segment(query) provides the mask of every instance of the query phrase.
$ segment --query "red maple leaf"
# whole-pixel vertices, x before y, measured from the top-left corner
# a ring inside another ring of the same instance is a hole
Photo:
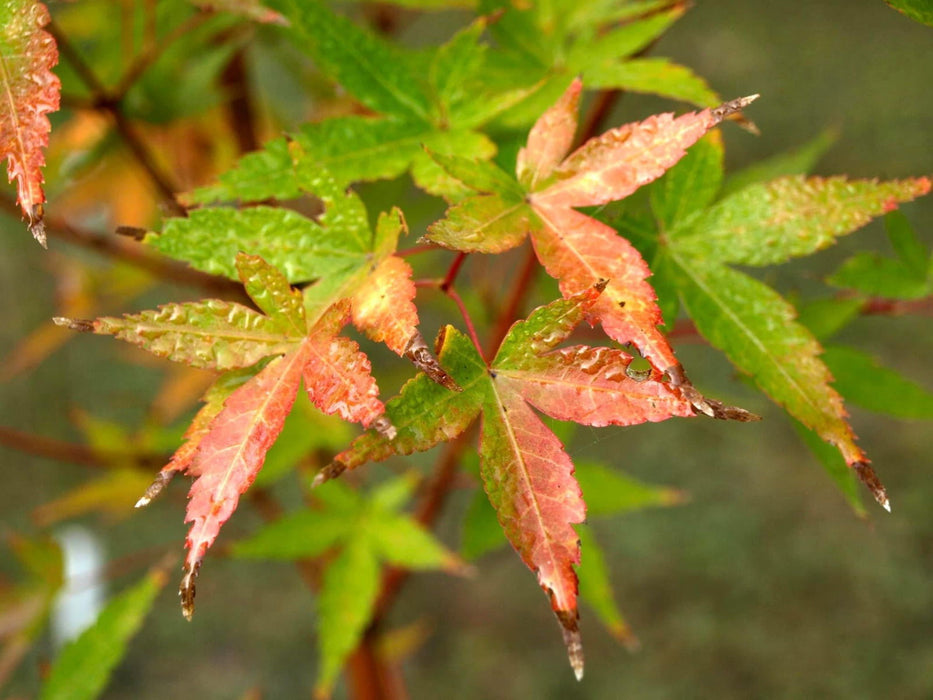
[[[45,196],[42,187],[42,168],[45,164],[43,149],[47,146],[51,127],[47,114],[59,109],[60,81],[50,70],[58,62],[58,52],[54,38],[42,29],[49,21],[49,14],[45,5],[34,0],[16,0],[4,3],[0,13],[0,84],[3,88],[3,96],[0,100],[0,160],[8,159],[8,179],[17,181],[19,202],[32,234],[42,246],[46,248],[46,235],[43,221]]]
[[[574,208],[601,205],[624,198],[661,175],[685,155],[686,149],[723,119],[747,106],[756,96],[727,102],[719,107],[676,117],[670,114],[655,115],[643,121],[618,127],[590,140],[568,155],[577,123],[577,107],[583,84],[575,79],[561,98],[534,124],[515,164],[520,190],[504,182],[505,173],[490,172],[491,165],[474,182],[479,194],[451,207],[446,219],[431,226],[427,239],[461,251],[500,252],[519,244],[525,233],[529,234],[537,256],[549,274],[557,279],[565,299],[586,290],[599,280],[609,280],[607,288],[590,311],[588,321],[601,324],[608,336],[621,343],[632,343],[656,370],[678,385],[701,411],[712,416],[716,409],[691,386],[665,335],[659,329],[662,319],[654,290],[648,282],[651,271],[639,252],[612,228]],[[438,159],[439,164],[468,179],[477,173],[452,159]]]
[[[598,303],[604,283],[534,311],[528,319],[514,325],[488,367],[472,344],[461,334],[447,326],[439,342],[439,358],[464,391],[451,393],[422,375],[407,383],[399,396],[387,403],[387,414],[399,433],[393,441],[372,432],[362,435],[318,475],[318,483],[369,461],[425,450],[464,431],[481,413],[482,419],[480,454],[482,480],[503,530],[527,566],[535,572],[563,628],[571,663],[578,675],[582,674],[582,652],[577,625],[577,578],[573,566],[580,562],[580,548],[573,524],[582,522],[586,508],[573,474],[573,465],[559,440],[534,413],[532,406],[551,417],[593,426],[628,425],[696,414],[696,409],[681,389],[654,370],[645,376],[629,370],[633,357],[619,349],[583,346],[556,348]],[[713,413],[719,418],[754,419],[750,414],[711,402]]]

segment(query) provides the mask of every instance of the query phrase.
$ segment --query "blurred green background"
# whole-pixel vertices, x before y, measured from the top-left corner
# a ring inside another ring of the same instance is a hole
[[[532,576],[510,550],[479,560],[479,575],[470,581],[432,574],[413,578],[392,616],[399,626],[419,620],[431,634],[405,667],[411,698],[568,698],[933,697],[933,480],[927,470],[933,448],[932,426],[851,410],[854,427],[891,495],[892,515],[869,503],[870,521],[856,518],[779,410],[740,382],[720,354],[700,344],[682,344],[677,352],[701,390],[764,415],[763,423],[744,425],[685,420],[628,429],[580,429],[568,449],[576,459],[604,460],[648,481],[687,490],[689,504],[593,523],[607,553],[618,600],[642,644],[635,654],[618,645],[585,607],[581,621],[587,660],[586,679],[578,685],[567,665],[558,627]],[[788,4],[755,0],[699,0],[652,52],[690,66],[726,98],[758,92],[763,96],[749,112],[763,133],[757,138],[732,127],[725,130],[729,170],[798,146],[830,126],[839,139],[817,168],[817,173],[892,178],[933,171],[933,30],[911,22],[877,0],[821,0]],[[170,582],[106,693],[107,698],[239,697],[256,688],[267,698],[307,697],[314,680],[313,602],[292,566],[211,558],[198,585],[199,608],[193,624],[183,620]],[[137,427],[166,370],[165,362],[142,367],[125,362],[125,348],[110,339],[78,337],[33,371],[10,379],[0,389],[0,424],[60,439],[83,440],[69,416],[75,408]],[[10,352],[21,338],[54,315],[55,273],[17,220],[0,221],[0,291],[4,300],[0,357]],[[181,550],[184,489],[176,484],[168,497],[116,524],[97,517],[81,520],[101,537],[115,565],[113,589],[127,585],[166,550]],[[32,532],[31,511],[90,476],[90,470],[1,448],[0,512],[7,528]],[[927,318],[870,317],[857,320],[843,337],[933,390],[933,328]],[[887,249],[881,226],[875,223],[812,260],[763,273],[785,293],[819,290],[819,280],[855,248]],[[638,119],[671,103],[626,95],[613,116],[613,123]],[[9,696],[26,696],[36,687],[37,662],[51,652],[42,644],[14,679]],[[902,207],[927,244],[933,243],[933,200]],[[454,547],[468,493],[454,497],[440,535]],[[220,542],[248,533],[261,521],[248,509],[241,509],[227,527]],[[135,309],[191,294],[160,288],[133,302]],[[428,14],[410,29],[413,36],[431,32],[436,19]],[[94,264],[87,251],[70,251]]]

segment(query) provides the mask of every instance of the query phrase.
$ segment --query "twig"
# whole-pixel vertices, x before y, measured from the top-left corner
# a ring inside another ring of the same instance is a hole
[[[221,74],[221,83],[228,93],[228,100],[226,104],[227,119],[231,126],[237,141],[239,152],[245,153],[259,149],[259,143],[256,127],[256,117],[251,98],[243,50],[239,49],[233,55]],[[229,40],[229,37],[221,37],[217,40]]]
[[[72,225],[58,217],[46,216],[46,230],[50,236],[71,244],[95,251],[101,254],[127,263],[151,273],[163,280],[203,290],[213,296],[252,305],[240,284],[223,277],[202,272],[152,252],[143,245],[128,239],[89,231]],[[0,209],[19,216],[19,207],[12,200],[0,196]]]
[[[186,211],[175,199],[175,194],[179,189],[172,181],[157,165],[155,159],[127,120],[122,110],[121,99],[110,92],[84,60],[80,56],[54,21],[52,19],[45,28],[55,39],[60,53],[71,65],[92,94],[91,101],[95,108],[108,112],[113,120],[115,129],[155,186],[162,194],[168,207],[177,215],[185,215]]]
[[[532,286],[532,283],[540,267],[534,249],[529,245],[526,251],[524,260],[519,275],[508,299],[502,311],[498,317],[487,346],[487,356],[493,357],[512,324],[518,319],[521,308]]]
[[[481,358],[485,357],[483,350],[478,338],[474,325],[467,309],[458,293],[452,288],[447,288],[446,293],[454,302],[460,311],[462,317],[467,328],[468,334],[473,344]]]
[[[467,257],[466,253],[460,252],[457,255],[451,265],[443,281],[440,286],[441,290],[446,293],[451,289],[462,266]]]
[[[134,467],[147,470],[158,469],[168,461],[169,456],[149,453],[137,453],[122,451],[103,451],[94,449],[88,446],[59,440],[2,426],[0,426],[0,445],[32,455],[69,463],[98,468],[110,468],[118,464],[130,464]]]

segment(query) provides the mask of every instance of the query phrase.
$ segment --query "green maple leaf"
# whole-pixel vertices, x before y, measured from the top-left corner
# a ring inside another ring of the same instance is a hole
[[[840,395],[832,388],[830,372],[820,357],[821,348],[816,338],[795,319],[795,309],[773,289],[730,265],[765,266],[813,253],[834,243],[837,238],[861,227],[870,220],[930,190],[929,178],[885,182],[791,176],[750,184],[716,201],[722,174],[722,144],[716,137],[700,141],[666,178],[653,186],[651,203],[654,217],[654,234],[641,230],[644,248],[653,251],[652,265],[664,288],[675,290],[700,333],[792,416],[838,449],[845,461],[870,488],[879,502],[888,509],[887,495],[855,440]]]
[[[420,369],[428,371],[438,381],[454,389],[448,377],[430,354],[418,328],[418,312],[413,302],[416,292],[409,264],[395,254],[400,236],[406,232],[406,224],[398,208],[380,216],[375,230],[371,230],[364,205],[355,193],[343,189],[327,171],[317,166],[298,143],[290,143],[286,149],[288,167],[273,178],[262,177],[247,169],[234,170],[227,180],[225,196],[245,200],[313,194],[323,202],[324,212],[316,219],[280,207],[260,206],[243,208],[209,207],[193,210],[188,217],[167,220],[161,233],[147,236],[146,242],[160,251],[204,271],[237,279],[236,260],[240,251],[259,256],[283,272],[288,282],[314,282],[303,290],[304,313],[311,323],[343,299],[349,300],[353,324],[375,341],[385,343],[392,351],[411,360]],[[263,352],[251,338],[243,342],[257,353]],[[269,307],[276,309],[276,300]]]

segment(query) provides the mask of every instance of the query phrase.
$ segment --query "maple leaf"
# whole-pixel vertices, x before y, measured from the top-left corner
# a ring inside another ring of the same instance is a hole
[[[722,145],[720,139],[703,139],[665,178],[652,187],[653,230],[641,227],[635,236],[645,238],[641,248],[652,251],[653,265],[661,285],[677,294],[699,331],[714,346],[721,349],[738,369],[752,377],[758,386],[793,417],[838,449],[845,461],[885,509],[891,508],[884,488],[870,466],[849,425],[841,396],[831,386],[831,373],[820,357],[822,348],[813,334],[795,320],[796,310],[772,288],[729,265],[763,266],[814,253],[903,202],[928,193],[932,184],[927,177],[886,182],[786,175],[766,182],[752,182],[716,202],[722,175]]]
[[[47,146],[51,127],[47,114],[59,109],[60,81],[50,70],[58,61],[57,48],[53,37],[42,29],[49,21],[49,14],[45,4],[32,0],[7,0],[0,4],[0,82],[3,88],[3,98],[0,102],[0,160],[8,159],[8,180],[17,179],[18,200],[33,236],[43,247],[47,246],[43,218],[45,197],[42,187],[42,168],[45,164],[43,149]]]
[[[343,190],[328,172],[315,164],[298,142],[288,145],[289,167],[274,178],[257,178],[248,170],[234,171],[226,181],[223,195],[242,202],[313,194],[321,199],[326,209],[316,221],[289,209],[265,206],[243,208],[207,207],[192,211],[189,217],[167,220],[160,235],[147,235],[146,242],[169,256],[182,260],[203,271],[237,278],[235,263],[239,251],[255,254],[282,270],[289,282],[315,282],[304,289],[302,302],[310,324],[335,304],[348,298],[354,325],[375,341],[382,343],[449,388],[457,389],[432,355],[418,329],[418,313],[413,301],[416,292],[409,264],[395,254],[400,236],[407,230],[404,219],[398,208],[380,216],[374,232],[370,227],[365,208],[356,193]],[[253,343],[257,338],[249,337],[244,342]]]
[[[320,556],[331,551],[336,553],[324,572],[317,606],[321,663],[317,686],[319,694],[328,695],[347,657],[359,643],[372,616],[379,590],[381,564],[387,564],[412,570],[442,569],[457,575],[469,571],[462,560],[443,546],[426,529],[410,516],[400,511],[409,500],[417,484],[415,479],[406,476],[387,481],[366,494],[337,482],[315,491],[314,507],[294,512],[262,528],[251,537],[234,545],[233,554],[238,557],[290,560]]]
[[[565,299],[582,291],[601,278],[610,282],[590,312],[591,320],[600,322],[608,336],[621,343],[632,343],[656,369],[684,388],[699,409],[712,416],[713,409],[688,381],[665,336],[657,326],[663,321],[654,290],[647,280],[652,271],[637,250],[608,225],[577,211],[572,207],[599,205],[624,198],[661,175],[684,155],[687,148],[727,116],[747,106],[755,97],[738,99],[715,108],[674,118],[671,114],[656,115],[644,121],[616,128],[588,141],[568,156],[577,122],[576,111],[583,83],[574,80],[557,103],[545,112],[530,131],[526,146],[519,152],[516,168],[520,188],[497,188],[505,173],[493,175],[494,166],[468,165],[449,157],[438,157],[438,162],[475,189],[493,191],[466,199],[448,210],[447,218],[430,226],[426,239],[447,247],[469,252],[499,252],[518,244],[529,233],[535,252],[549,274],[558,279]]]
[[[547,594],[563,629],[570,662],[579,678],[584,668],[577,621],[577,578],[573,568],[581,558],[574,524],[583,521],[586,508],[573,474],[573,465],[558,439],[533,412],[532,406],[552,417],[593,426],[628,425],[696,414],[693,404],[680,388],[654,372],[645,377],[629,370],[633,358],[621,350],[602,347],[575,346],[556,349],[597,303],[605,281],[593,288],[534,311],[526,321],[516,323],[505,337],[493,362],[488,367],[468,339],[448,325],[438,340],[440,358],[464,391],[448,392],[421,375],[407,383],[398,397],[387,402],[387,414],[398,432],[394,441],[370,432],[361,436],[316,477],[317,484],[368,461],[381,461],[393,455],[422,451],[462,433],[481,413],[480,470],[485,489],[506,535]],[[734,417],[736,409],[717,408],[717,417]]]
[[[156,311],[90,321],[56,320],[59,324],[86,331],[112,335],[173,360],[214,370],[249,370],[224,375],[208,394],[207,401],[188,429],[186,440],[136,505],[146,505],[178,471],[197,477],[190,492],[186,521],[192,523],[186,542],[189,549],[181,589],[183,613],[190,618],[193,612],[194,582],[204,555],[238,505],[239,496],[253,483],[292,406],[302,380],[309,398],[322,412],[373,427],[391,439],[396,431],[385,418],[368,360],[355,343],[337,335],[350,316],[349,302],[339,301],[315,319],[307,319],[300,292],[291,288],[286,278],[259,257],[241,253],[237,257],[237,268],[248,294],[263,313],[258,313],[242,305],[214,300],[164,306]]]

